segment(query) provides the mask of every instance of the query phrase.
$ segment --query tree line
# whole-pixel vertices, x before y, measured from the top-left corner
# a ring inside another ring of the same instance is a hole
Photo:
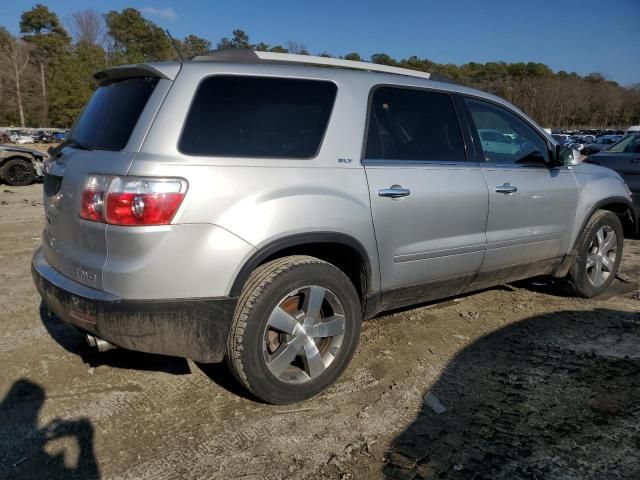
[[[63,24],[57,14],[44,5],[38,4],[21,15],[19,36],[12,35],[5,27],[0,26],[0,125],[70,127],[96,87],[92,74],[107,67],[134,63],[186,59],[208,52],[214,47],[210,41],[196,35],[175,39],[136,9],[113,10],[103,14],[91,9],[76,12]],[[338,58],[395,66],[445,75],[458,83],[494,93],[510,101],[547,128],[616,128],[640,123],[640,84],[630,87],[624,87],[598,73],[581,76],[574,72],[553,71],[543,63],[470,62],[462,65],[442,64],[414,56],[397,60],[384,53],[377,53],[365,60],[355,51]],[[311,54],[303,43],[291,41],[282,44],[251,43],[247,32],[234,30],[231,37],[220,38],[214,48],[243,48],[284,53]],[[322,56],[334,56],[321,51]]]

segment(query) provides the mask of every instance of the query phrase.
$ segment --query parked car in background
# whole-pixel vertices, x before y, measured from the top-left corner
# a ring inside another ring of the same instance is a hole
[[[38,131],[34,134],[34,138],[36,142],[43,143],[51,143],[59,141],[54,137],[54,136],[52,132],[48,131],[44,131],[40,130],[42,131]]]
[[[478,133],[482,144],[485,149],[506,154],[515,154],[519,152],[520,148],[516,142],[515,136],[504,134],[496,130],[490,129],[478,129]]]
[[[575,139],[571,140],[571,139],[564,145],[566,146],[581,153],[585,145],[585,142]]]
[[[552,136],[560,145],[563,145],[567,143],[570,137],[569,135],[565,134],[557,133],[553,133]]]
[[[43,176],[44,162],[46,155],[39,151],[27,148],[4,145],[0,145],[0,180],[11,186],[27,186]]]
[[[565,144],[570,148],[577,150],[582,154],[584,147],[588,144],[594,143],[596,141],[596,137],[594,135],[577,134],[570,136],[567,140]]]
[[[61,142],[65,140],[68,133],[68,131],[63,131],[65,132],[56,132],[52,135],[54,139],[54,141]]]
[[[605,166],[614,170],[619,173],[624,180],[632,195],[636,216],[640,216],[640,133],[625,136],[625,137],[617,143],[611,146],[608,149],[589,156],[586,162],[599,165]]]
[[[66,141],[48,163],[44,184],[45,231],[32,261],[33,279],[44,301],[57,316],[84,332],[92,344],[180,356],[207,363],[226,361],[235,378],[259,399],[276,404],[302,401],[330,386],[346,368],[357,346],[362,320],[380,312],[540,275],[561,277],[577,296],[592,297],[603,293],[614,280],[623,252],[623,222],[631,223],[632,200],[619,175],[606,168],[576,162],[576,152],[557,144],[537,123],[504,99],[417,71],[347,60],[239,50],[214,52],[184,63],[168,62],[115,67],[95,74],[100,84]]]
[[[35,139],[32,135],[25,132],[19,131],[12,131],[9,136],[11,142],[20,145],[30,143],[35,143]]]
[[[578,135],[574,135],[573,138],[579,143],[588,144],[596,141],[596,136],[589,134],[582,134]]]
[[[599,152],[599,151],[606,150],[621,139],[623,137],[619,135],[604,135],[597,138],[595,142],[584,145],[583,149],[580,151],[584,155],[590,155]]]
[[[635,126],[630,126],[626,131],[625,133],[628,135],[629,134],[640,133],[640,125],[633,125]]]

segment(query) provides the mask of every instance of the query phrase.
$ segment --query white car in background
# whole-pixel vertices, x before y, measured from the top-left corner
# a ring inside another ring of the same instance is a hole
[[[517,135],[513,134],[505,134],[497,130],[489,129],[478,129],[478,133],[484,148],[490,151],[505,154],[516,154],[520,151],[520,147],[516,142]]]
[[[552,136],[558,143],[562,145],[566,144],[569,140],[570,136],[567,134],[552,134]]]
[[[21,132],[12,132],[9,136],[11,142],[20,145],[30,143],[34,143],[35,141],[34,137],[31,135],[25,134]]]

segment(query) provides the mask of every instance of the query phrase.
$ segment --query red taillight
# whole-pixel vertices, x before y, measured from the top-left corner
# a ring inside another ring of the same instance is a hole
[[[105,215],[107,223],[117,225],[162,225],[169,224],[182,201],[183,194],[179,193],[145,194],[121,193],[109,193],[107,199],[107,208]]]
[[[104,221],[103,212],[103,208],[105,193],[109,183],[110,177],[92,175],[88,177],[85,183],[81,198],[81,207],[80,214],[81,218],[92,221],[100,222]]]
[[[104,198],[104,192],[99,192],[88,190],[82,192],[82,203],[80,215],[82,218],[93,221],[103,221],[102,207]]]
[[[115,225],[164,225],[169,224],[179,207],[185,194],[187,185],[185,180],[179,179],[148,178],[138,177],[111,177],[92,175],[87,180],[82,195],[82,202],[80,216],[87,220],[103,222]]]

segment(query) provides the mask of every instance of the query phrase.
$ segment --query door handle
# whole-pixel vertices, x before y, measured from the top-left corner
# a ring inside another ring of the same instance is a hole
[[[496,187],[495,190],[497,193],[510,194],[517,192],[517,187],[507,183],[504,184]]]
[[[380,189],[377,194],[382,197],[398,198],[405,197],[410,195],[410,190],[404,188],[400,185],[394,184],[390,188],[384,189]]]

